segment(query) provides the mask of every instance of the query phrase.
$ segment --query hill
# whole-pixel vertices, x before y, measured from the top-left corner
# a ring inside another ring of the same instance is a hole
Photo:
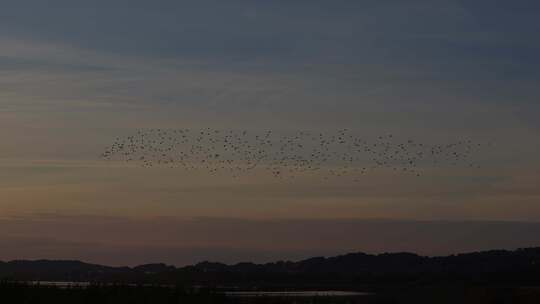
[[[113,267],[86,263],[79,261],[60,261],[48,260],[0,262],[0,280],[112,282],[198,285],[211,286],[221,286],[281,288],[289,286],[301,287],[306,286],[345,286],[361,284],[381,284],[415,282],[473,282],[483,284],[540,284],[540,247],[512,250],[496,250],[435,257],[422,256],[411,253],[389,253],[377,254],[353,253],[332,257],[315,257],[295,262],[283,261],[262,264],[248,263],[240,263],[232,265],[206,261],[190,266],[178,267],[162,264],[150,264],[133,267]]]

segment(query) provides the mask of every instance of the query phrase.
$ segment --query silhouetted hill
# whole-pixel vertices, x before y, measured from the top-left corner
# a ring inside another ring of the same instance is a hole
[[[343,286],[349,284],[377,284],[399,282],[430,282],[473,281],[477,283],[499,283],[532,284],[540,283],[540,247],[514,250],[515,251],[497,250],[460,254],[441,257],[427,257],[409,253],[387,253],[375,255],[362,253],[353,253],[332,257],[316,257],[296,262],[284,261],[263,264],[241,263],[230,265],[205,261],[195,265],[178,268],[163,264],[150,264],[133,267],[112,267],[85,263],[78,261],[54,261],[48,260],[0,262],[0,278],[16,280],[81,281],[157,283],[177,283],[194,285],[217,286],[296,286],[300,284],[316,286]]]
[[[8,262],[0,262],[0,277],[5,279],[36,280],[67,281],[85,281],[94,280],[115,275],[123,274],[131,271],[130,267],[114,267],[85,263],[80,261],[60,260],[37,260],[33,261],[23,260],[16,260]]]
[[[132,269],[136,272],[142,272],[146,274],[150,274],[161,273],[175,270],[176,269],[174,266],[163,264],[165,263],[157,263],[153,264],[146,264],[137,266]]]

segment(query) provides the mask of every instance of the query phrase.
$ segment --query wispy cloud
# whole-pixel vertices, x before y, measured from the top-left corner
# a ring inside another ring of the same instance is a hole
[[[163,1],[158,4],[147,1],[95,1],[89,4],[60,0],[53,5],[39,1],[7,1],[0,12],[0,215],[13,215],[59,210],[69,215],[84,213],[136,217],[135,222],[114,219],[110,227],[148,227],[142,216],[174,215],[255,218],[282,218],[377,217],[425,219],[538,219],[540,212],[538,205],[539,103],[539,6],[537,2],[447,1]],[[465,138],[496,143],[481,156],[483,169],[473,172],[431,168],[429,177],[413,180],[385,173],[369,176],[358,185],[339,180],[323,183],[313,175],[286,185],[257,174],[240,181],[175,170],[149,170],[98,162],[97,157],[114,139],[140,128],[174,128],[199,127],[288,130],[333,130],[345,127],[364,137],[388,134],[442,144]],[[37,238],[51,240],[26,249],[34,250],[48,242],[66,252],[68,248],[90,248],[90,243],[112,248],[109,241],[95,239],[81,245],[75,237],[61,234],[78,224],[95,229],[86,219],[75,216],[71,219],[46,220],[46,228],[58,221],[58,234],[24,230],[9,235],[11,244]],[[4,223],[15,230],[38,218]],[[160,248],[181,248],[182,239],[173,239],[174,244],[159,243]],[[513,246],[519,243],[487,241],[481,245]],[[399,249],[378,243],[372,250]],[[143,245],[134,241],[119,251]],[[205,230],[180,223],[173,227]],[[162,230],[170,235],[176,231],[171,227]],[[223,230],[227,225],[208,223]],[[534,239],[531,232],[523,245]],[[282,223],[260,223],[264,227]],[[251,248],[249,242],[237,248]],[[210,246],[210,242],[191,245]],[[327,237],[340,239],[337,233]]]
[[[279,220],[248,220],[225,218],[180,219],[172,217],[137,219],[101,216],[62,216],[44,214],[22,217],[1,219],[0,223],[5,229],[0,235],[0,240],[6,249],[0,255],[0,259],[26,258],[30,259],[45,258],[68,259],[81,258],[87,261],[118,265],[146,263],[150,261],[171,263],[181,265],[207,260],[230,262],[250,261],[261,262],[282,259],[298,259],[321,255],[332,255],[355,251],[378,253],[393,251],[409,251],[435,255],[498,248],[514,248],[532,246],[539,242],[540,224],[528,222],[435,221],[371,220],[346,219],[336,220],[309,220],[301,219]],[[35,225],[40,226],[39,233],[35,233]]]

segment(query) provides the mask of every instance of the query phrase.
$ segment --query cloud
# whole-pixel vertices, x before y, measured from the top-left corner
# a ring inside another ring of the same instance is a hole
[[[118,265],[163,262],[181,265],[207,260],[228,262],[251,261],[261,262],[282,259],[299,259],[313,256],[338,254],[355,251],[377,253],[391,251],[409,251],[432,255],[500,248],[514,248],[538,245],[540,230],[540,224],[532,222],[431,221],[339,219],[317,220],[294,219],[286,220],[248,220],[229,218],[205,218],[183,219],[171,217],[149,218],[144,219],[138,218],[42,214],[38,215],[0,219],[4,231],[0,235],[0,242],[3,248],[0,259],[7,260],[17,258],[37,259],[42,258],[83,259],[87,261]]]
[[[438,1],[159,1],[95,1],[90,4],[61,0],[53,4],[36,1],[7,1],[0,12],[0,157],[1,213],[23,214],[29,211],[58,210],[75,213],[151,215],[174,214],[252,217],[338,216],[351,215],[423,218],[537,219],[538,213],[537,174],[529,174],[539,167],[538,80],[539,76],[537,3]],[[236,185],[224,178],[211,179],[204,174],[110,166],[93,163],[106,145],[137,128],[181,128],[185,127],[247,128],[279,130],[332,130],[347,127],[364,137],[390,133],[427,142],[442,144],[465,138],[498,143],[493,149],[480,156],[485,167],[478,173],[439,170],[428,178],[412,181],[385,175],[371,176],[361,184],[321,184],[308,179],[292,185],[279,185],[260,176]]]

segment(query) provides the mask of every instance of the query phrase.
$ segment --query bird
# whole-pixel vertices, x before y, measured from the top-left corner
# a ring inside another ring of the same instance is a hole
[[[205,170],[212,175],[227,171],[234,179],[255,169],[267,171],[272,176],[279,179],[291,178],[316,172],[326,181],[330,177],[344,177],[349,176],[355,181],[361,181],[358,177],[378,169],[419,177],[423,175],[421,170],[430,166],[456,166],[461,165],[468,168],[477,168],[481,167],[472,159],[474,152],[484,145],[469,139],[460,139],[454,142],[431,144],[420,142],[412,138],[399,139],[395,134],[378,135],[370,139],[355,134],[348,128],[324,132],[317,132],[305,130],[280,134],[273,130],[258,132],[246,130],[202,128],[197,130],[189,128],[171,129],[139,129],[132,134],[117,138],[99,155],[104,160],[136,163],[145,168],[159,167],[180,168],[187,170]]]

